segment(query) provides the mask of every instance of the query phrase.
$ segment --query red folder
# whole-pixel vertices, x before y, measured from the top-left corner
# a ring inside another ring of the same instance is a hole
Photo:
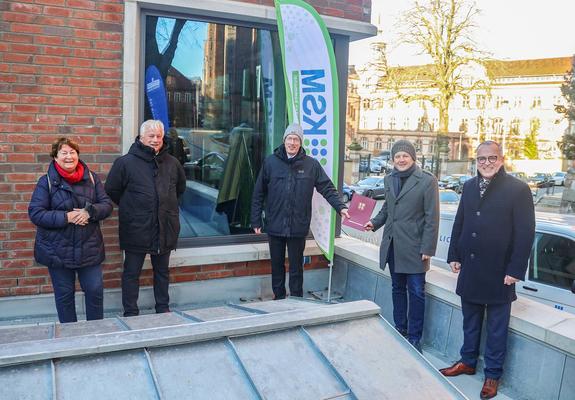
[[[354,193],[348,211],[350,218],[344,218],[342,223],[345,225],[358,230],[365,231],[364,226],[370,219],[376,204],[376,200],[363,196]]]

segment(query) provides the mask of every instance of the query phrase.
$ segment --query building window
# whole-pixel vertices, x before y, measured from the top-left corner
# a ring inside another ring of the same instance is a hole
[[[391,150],[392,147],[395,142],[395,139],[392,137],[391,136],[388,140],[388,150]]]
[[[469,123],[467,118],[463,118],[459,126],[459,132],[464,132],[465,134],[468,130],[468,127]]]
[[[395,130],[396,125],[396,121],[395,117],[391,117],[390,119],[389,128],[391,130]]]
[[[494,133],[499,135],[503,134],[503,122],[502,118],[495,118],[493,122],[493,125]]]
[[[363,116],[361,118],[361,125],[362,129],[367,129],[367,117]]]
[[[369,146],[369,142],[367,137],[366,136],[362,136],[360,140],[360,145],[361,143],[362,148],[367,150]]]
[[[522,100],[521,97],[515,97],[514,100],[514,105],[513,103],[514,108],[521,108],[522,104]]]
[[[383,143],[381,138],[379,137],[377,137],[375,141],[375,149],[378,150],[382,150],[383,148]]]
[[[250,222],[251,195],[263,159],[282,143],[282,135],[286,124],[285,105],[277,99],[285,99],[283,75],[273,73],[281,56],[277,32],[264,29],[197,21],[191,19],[162,17],[145,15],[144,71],[152,65],[158,69],[168,92],[175,95],[168,97],[167,107],[169,126],[165,135],[175,134],[182,139],[189,155],[189,161],[182,161],[187,180],[187,187],[180,204],[181,238],[193,238],[211,236],[223,236],[252,233]],[[144,119],[154,118],[149,103],[145,100]]]
[[[370,108],[370,99],[364,99],[362,103],[363,104],[363,108],[366,109],[366,110]]]
[[[531,108],[540,108],[541,106],[541,100],[540,96],[535,96],[533,99]]]
[[[383,129],[383,117],[379,116],[381,117],[378,117],[377,122],[377,129],[379,130]]]
[[[469,96],[467,95],[463,95],[462,100],[462,108],[469,109],[470,107],[470,103]]]
[[[405,130],[409,130],[410,128],[410,121],[409,117],[404,117],[403,124],[403,129]]]
[[[476,95],[476,108],[479,109],[484,109],[485,107],[486,96],[484,95]]]

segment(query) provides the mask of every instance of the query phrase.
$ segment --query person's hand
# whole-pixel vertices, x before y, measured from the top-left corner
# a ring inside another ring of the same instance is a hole
[[[364,229],[368,231],[372,231],[374,228],[373,223],[370,221],[369,221],[365,224],[364,225]]]
[[[68,213],[76,213],[73,217],[72,223],[83,226],[84,225],[88,224],[90,216],[87,210],[75,208],[72,212]]]
[[[421,260],[424,261],[430,260],[431,258],[431,256],[424,254],[421,255]]]
[[[506,275],[504,279],[504,284],[507,285],[511,285],[515,283],[519,282],[519,279],[513,277],[509,275]]]
[[[261,227],[255,227],[257,228],[253,228],[254,232],[257,234],[261,234]]]
[[[340,211],[340,215],[344,218],[348,218],[349,219],[350,217],[348,211],[348,210],[349,209],[345,208]]]
[[[457,273],[460,272],[461,267],[461,263],[459,262],[454,261],[450,263],[450,267],[453,273]]]
[[[67,215],[67,222],[73,224],[77,224],[78,221],[80,217],[80,214],[77,209],[75,209],[72,211],[67,212],[66,217]]]

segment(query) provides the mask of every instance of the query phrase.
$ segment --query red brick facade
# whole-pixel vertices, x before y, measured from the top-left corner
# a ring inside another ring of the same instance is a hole
[[[114,159],[121,155],[122,95],[122,62],[124,3],[120,0],[29,0],[23,1],[1,0],[0,8],[0,296],[27,295],[52,292],[46,267],[35,264],[33,256],[35,228],[28,219],[27,208],[31,193],[39,177],[46,173],[50,143],[58,136],[69,136],[80,143],[81,158],[104,179]],[[250,262],[233,264],[174,268],[171,276],[173,282],[270,273],[268,263]],[[115,214],[103,224],[107,257],[104,267],[105,287],[120,287],[121,255],[117,240],[117,222]],[[369,22],[371,0],[311,0],[311,4],[322,14]],[[326,266],[324,257],[313,257],[310,267]],[[143,284],[150,284],[150,271],[144,271],[142,278]],[[271,0],[245,1],[251,3],[273,5]]]

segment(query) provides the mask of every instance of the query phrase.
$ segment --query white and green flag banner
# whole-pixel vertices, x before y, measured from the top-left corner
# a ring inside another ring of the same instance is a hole
[[[304,147],[308,155],[317,159],[333,182],[337,182],[338,170],[339,134],[339,107],[338,84],[335,58],[331,39],[321,18],[312,6],[300,0],[276,0],[275,5],[285,73],[288,115],[290,123],[299,122],[304,130]],[[322,196],[315,191],[312,204],[311,230],[318,245],[330,261],[333,260],[336,213]]]

